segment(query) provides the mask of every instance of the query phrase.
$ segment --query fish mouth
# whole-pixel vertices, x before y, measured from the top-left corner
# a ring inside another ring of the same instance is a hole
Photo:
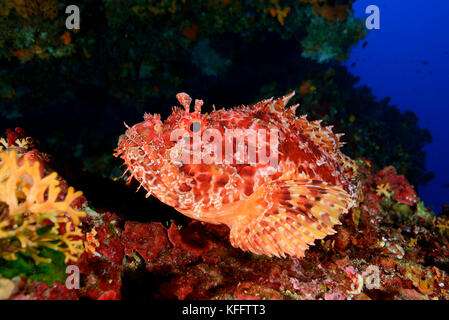
[[[123,134],[119,136],[118,143],[118,148],[119,150],[123,149],[120,147],[126,142],[124,141],[128,139],[128,138],[126,134]]]
[[[123,154],[127,149],[135,147],[142,151],[142,145],[145,145],[145,137],[150,136],[150,130],[148,126],[142,125],[142,123],[137,124],[131,127],[130,127],[125,123],[127,129],[125,133],[119,136],[118,143],[118,148],[121,152]]]
[[[162,162],[160,158],[161,156],[155,146],[159,144],[157,140],[160,137],[154,133],[146,123],[140,123],[130,127],[126,126],[128,128],[125,133],[119,136],[116,156],[120,156],[133,173],[134,169],[140,167],[145,168],[145,171],[150,172],[156,176],[154,168],[150,168],[149,163],[153,164]]]
[[[123,175],[125,175],[128,171],[131,174],[127,181],[129,183],[133,177],[140,183],[138,190],[142,187],[143,183],[143,175],[139,172],[141,172],[140,168],[144,168],[146,173],[150,173],[155,176],[155,172],[148,167],[143,165],[143,164],[152,160],[148,157],[148,153],[144,151],[143,139],[135,128],[136,127],[129,128],[125,133],[119,136],[118,142],[118,146],[115,150],[116,152],[114,155],[124,160],[124,165],[126,166],[126,170]],[[147,197],[152,193],[148,190]]]
[[[178,199],[176,193],[171,190],[164,179],[164,175],[161,171],[161,166],[163,166],[164,160],[161,155],[157,152],[153,139],[148,140],[138,128],[147,129],[144,127],[137,127],[140,125],[135,125],[127,130],[124,134],[120,135],[118,142],[118,146],[116,156],[120,156],[127,168],[125,172],[130,172],[130,176],[128,179],[128,184],[134,177],[139,184],[138,191],[142,186],[147,192],[146,197],[153,195],[161,201],[173,207],[177,205]],[[160,192],[154,190],[154,186],[162,186],[164,190]]]
[[[120,135],[118,139],[118,143],[114,156],[119,157],[124,160],[128,168],[132,173],[133,169],[129,167],[134,167],[141,163],[145,162],[145,158],[147,157],[147,152],[145,152],[145,140],[141,135],[138,129],[139,124],[130,127],[125,123],[127,129],[125,133]]]
[[[125,134],[121,134],[123,135],[120,135],[118,141],[117,146],[118,147],[113,150],[115,151],[113,155],[116,157],[123,157],[122,155],[124,154],[125,150],[123,147],[127,139],[127,137]]]
[[[119,136],[117,149],[115,149],[116,153],[115,152],[114,156],[118,157],[120,156],[124,159],[129,152],[133,149],[141,150],[141,148],[137,142],[135,141],[134,137],[130,135],[127,130],[127,132],[126,133]]]

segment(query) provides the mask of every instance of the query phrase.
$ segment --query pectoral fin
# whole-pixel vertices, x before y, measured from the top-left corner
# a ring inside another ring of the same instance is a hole
[[[285,180],[273,182],[249,197],[238,211],[231,225],[230,239],[233,246],[259,254],[279,256],[283,257],[287,255],[300,258],[304,255],[305,250],[317,239],[321,239],[330,234],[335,233],[334,226],[340,224],[339,215],[350,209],[352,201],[348,193],[339,187],[333,186],[319,180]]]

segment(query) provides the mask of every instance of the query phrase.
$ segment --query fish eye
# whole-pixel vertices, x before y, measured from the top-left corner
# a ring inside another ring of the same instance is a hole
[[[189,128],[192,133],[196,133],[201,131],[201,122],[199,121],[193,121],[190,125],[190,127]]]

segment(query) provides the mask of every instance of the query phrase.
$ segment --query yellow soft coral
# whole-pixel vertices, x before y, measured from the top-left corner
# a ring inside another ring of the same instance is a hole
[[[46,260],[39,256],[39,248],[45,247],[63,252],[67,260],[76,260],[83,251],[82,234],[79,228],[80,218],[85,216],[85,212],[72,207],[71,203],[83,194],[79,191],[75,192],[73,188],[69,187],[63,200],[60,199],[61,188],[57,173],[54,172],[44,177],[41,176],[40,163],[37,161],[33,162],[26,160],[19,164],[19,157],[16,150],[7,149],[0,153],[0,257],[6,259],[13,260],[17,258],[16,252],[27,252],[38,262]]]
[[[391,194],[389,191],[391,190],[390,184],[388,183],[384,184],[382,184],[377,186],[376,189],[376,194],[379,196],[385,195],[388,198],[390,198]]]

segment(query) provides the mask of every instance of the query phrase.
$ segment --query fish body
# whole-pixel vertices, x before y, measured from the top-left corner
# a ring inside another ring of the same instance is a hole
[[[340,224],[338,216],[356,205],[359,194],[359,184],[356,163],[340,151],[340,135],[332,133],[332,127],[322,127],[319,120],[310,122],[303,116],[295,116],[297,105],[287,108],[287,103],[294,92],[278,99],[267,99],[253,105],[216,110],[208,114],[201,114],[202,100],[195,100],[194,110],[190,110],[191,99],[185,92],[176,95],[183,108],[174,107],[171,115],[163,122],[159,115],[144,115],[144,121],[128,128],[125,134],[120,137],[116,155],[122,158],[131,174],[148,192],[185,215],[204,222],[229,225],[230,231],[230,241],[233,246],[258,254],[284,257],[288,255],[300,258],[313,242],[335,232],[333,226]]]

